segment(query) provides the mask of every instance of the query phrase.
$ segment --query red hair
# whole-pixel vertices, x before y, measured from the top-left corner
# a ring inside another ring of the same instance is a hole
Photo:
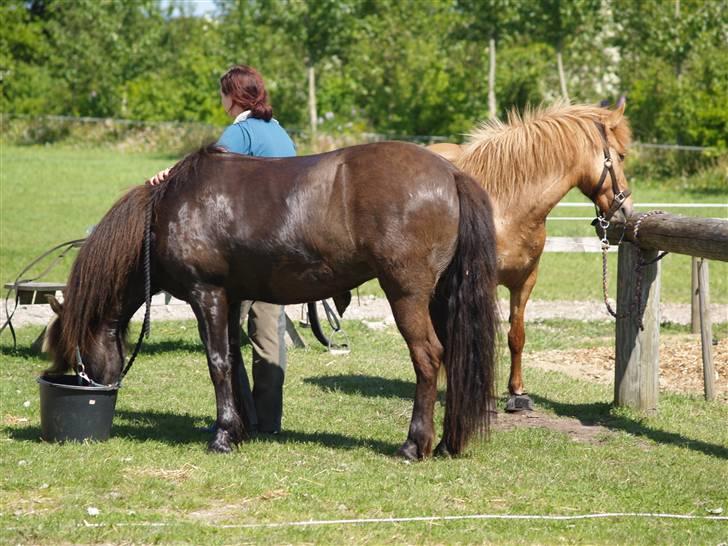
[[[245,65],[236,65],[227,70],[220,78],[220,86],[222,93],[230,97],[234,103],[251,112],[251,117],[262,119],[268,121],[272,118],[273,113],[262,77],[255,69]]]

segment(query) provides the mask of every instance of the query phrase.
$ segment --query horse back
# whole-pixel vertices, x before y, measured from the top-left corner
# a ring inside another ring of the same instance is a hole
[[[173,186],[159,208],[155,228],[162,259],[161,267],[177,280],[200,278],[216,284],[223,283],[242,298],[287,302],[300,298],[302,287],[322,286],[324,290],[345,291],[379,274],[383,261],[411,267],[413,261],[422,260],[442,268],[450,256],[457,231],[458,201],[452,165],[416,145],[391,142],[356,146],[314,156],[274,159],[263,159],[227,154],[212,154],[197,163],[194,174]]]

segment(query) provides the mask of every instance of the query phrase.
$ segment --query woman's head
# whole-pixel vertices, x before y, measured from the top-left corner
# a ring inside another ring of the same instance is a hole
[[[223,103],[228,113],[230,113],[230,108],[237,106],[243,110],[240,111],[251,110],[251,117],[268,121],[273,117],[272,108],[269,103],[268,95],[261,75],[254,69],[245,65],[236,65],[225,72],[220,79],[220,90],[223,97]],[[226,98],[230,101],[230,106],[225,106]]]

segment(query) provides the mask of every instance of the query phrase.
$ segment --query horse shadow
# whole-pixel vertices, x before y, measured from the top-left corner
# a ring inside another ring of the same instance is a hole
[[[38,352],[38,350],[30,346],[24,346],[18,345],[16,348],[11,345],[0,345],[0,355],[4,357],[20,358],[25,359],[38,359],[45,360],[44,356]]]
[[[142,443],[148,441],[158,442],[172,446],[195,444],[205,445],[212,437],[212,432],[206,427],[200,425],[206,419],[198,415],[172,413],[160,411],[143,411],[117,410],[111,430],[111,438],[122,438]],[[330,448],[348,450],[365,448],[381,454],[392,455],[400,445],[371,438],[356,437],[335,433],[318,432],[312,433],[284,429],[280,434],[263,434],[256,436],[253,441],[259,442],[285,444],[302,443],[313,443]],[[42,443],[41,428],[37,426],[13,427],[7,426],[5,430],[9,437],[15,440]],[[245,449],[245,442],[238,447]]]
[[[413,400],[415,392],[414,382],[396,379],[390,379],[374,376],[351,374],[339,374],[304,378],[303,383],[314,385],[326,392],[339,392],[350,395],[357,395],[375,398],[394,398],[408,400]]]
[[[555,401],[548,398],[529,393],[529,395],[538,406],[549,409],[559,416],[575,418],[585,425],[601,425],[610,430],[623,431],[633,436],[647,438],[657,443],[668,445],[675,445],[722,459],[728,459],[728,447],[690,438],[681,434],[667,431],[652,427],[640,421],[623,416],[616,416],[610,413],[613,407],[611,403],[602,402],[574,404]]]
[[[203,345],[198,340],[198,342],[175,339],[168,340],[148,341],[144,343],[141,353],[148,355],[156,355],[163,354],[174,351],[175,352],[183,352],[193,354],[198,354],[204,356],[205,354]]]
[[[390,379],[374,376],[350,374],[340,374],[338,375],[312,377],[303,379],[304,383],[314,385],[327,392],[338,392],[350,395],[356,395],[374,398],[402,399],[411,402],[415,399],[415,382],[396,379]],[[444,407],[446,394],[444,388],[438,388],[436,402]]]
[[[603,402],[573,404],[560,402],[531,393],[529,393],[535,404],[545,409],[550,409],[558,416],[575,418],[586,426],[600,425],[612,430],[624,431],[633,436],[647,438],[658,443],[677,445],[723,459],[728,459],[728,447],[690,438],[681,434],[658,429],[647,425],[637,420],[622,416],[611,415],[612,404]],[[396,379],[389,379],[373,376],[346,374],[338,375],[313,377],[304,379],[304,383],[315,385],[324,390],[336,391],[348,394],[372,397],[398,398],[412,401],[414,393],[414,383]],[[444,394],[441,390],[438,394],[438,398],[443,404]]]

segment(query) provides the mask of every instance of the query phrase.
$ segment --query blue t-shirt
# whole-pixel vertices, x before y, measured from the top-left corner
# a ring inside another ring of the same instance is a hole
[[[272,119],[267,122],[261,119],[249,117],[243,121],[228,126],[216,144],[230,152],[258,157],[288,157],[296,155],[295,146],[289,136],[276,120]]]

